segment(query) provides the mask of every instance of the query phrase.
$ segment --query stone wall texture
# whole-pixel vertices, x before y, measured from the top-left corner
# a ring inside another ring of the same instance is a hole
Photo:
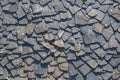
[[[0,0],[0,80],[120,80],[120,0]]]

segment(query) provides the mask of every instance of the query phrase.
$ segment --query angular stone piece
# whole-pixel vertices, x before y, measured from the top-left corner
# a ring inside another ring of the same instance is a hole
[[[44,37],[46,40],[51,41],[55,39],[55,36],[51,33],[47,34],[45,34]]]
[[[97,20],[102,21],[103,17],[104,19],[105,14],[102,12],[98,10],[97,9],[97,14],[96,19],[99,19]]]
[[[63,63],[59,64],[59,66],[60,70],[67,71],[68,71],[68,63]]]
[[[28,20],[26,18],[22,18],[24,19],[19,20],[19,24],[24,25],[28,24]]]
[[[8,63],[8,60],[6,56],[5,58],[3,58],[0,62],[1,65],[4,66]]]
[[[31,23],[29,24],[25,27],[26,31],[27,34],[30,35],[33,33],[34,25]]]
[[[103,25],[99,23],[97,23],[93,26],[93,30],[98,33],[102,33],[103,27]]]
[[[78,25],[86,25],[87,24],[89,19],[88,18],[86,15],[86,14],[81,11],[77,13],[76,12],[75,19],[75,23]]]
[[[96,9],[91,9],[93,10],[89,10],[91,11],[87,14],[90,15],[92,17],[96,16],[97,14],[97,13]]]
[[[68,64],[69,74],[70,76],[74,76],[77,75],[77,71],[78,72],[71,63]]]
[[[115,38],[114,34],[110,39],[109,42],[109,47],[111,48],[115,48],[119,46],[119,44]]]
[[[22,49],[22,54],[28,54],[33,52],[32,48],[27,46],[23,46]]]
[[[41,63],[43,64],[50,63],[53,59],[54,58],[50,56],[48,57],[43,60],[42,58]]]
[[[0,44],[2,45],[9,44],[9,43],[7,39],[8,38],[3,38],[5,37],[1,38],[0,39]]]
[[[36,31],[34,32],[38,34],[48,31],[48,26],[49,25],[45,24],[45,22],[44,22],[37,24],[34,30]]]
[[[52,1],[50,0],[40,0],[40,4],[42,5],[46,5],[48,3]]]
[[[60,48],[64,48],[64,42],[62,40],[58,40],[53,43],[53,44],[58,47]]]
[[[57,60],[58,63],[63,63],[67,61],[66,58],[60,57],[58,57]]]
[[[93,68],[96,68],[98,65],[98,63],[94,60],[92,59],[86,62]]]
[[[56,79],[57,78],[61,76],[62,75],[62,71],[59,71],[61,70],[57,67],[54,72],[53,75]]]
[[[85,64],[83,65],[79,68],[79,69],[82,74],[83,72],[83,75],[87,75],[91,70],[90,67],[89,67]]]
[[[103,49],[99,48],[96,50],[94,50],[97,55],[102,58],[106,55],[105,51]]]
[[[18,47],[16,42],[9,42],[9,44],[5,46],[5,49],[14,49]]]
[[[82,62],[84,61],[78,60],[72,62],[75,67],[78,68],[85,63]]]
[[[113,31],[109,29],[103,29],[103,32],[102,33],[106,40],[109,40],[113,33]]]
[[[20,58],[13,60],[12,62],[15,67],[21,66],[22,65],[22,61],[24,61]]]
[[[9,11],[10,12],[12,13],[17,11],[18,7],[18,4],[13,4],[15,5],[11,5]]]
[[[107,13],[102,21],[102,22],[106,28],[107,27],[111,24],[111,22],[110,17]]]
[[[38,4],[33,4],[32,7],[33,13],[37,14],[35,13],[41,13],[43,8]]]
[[[85,80],[96,80],[96,75],[95,74],[91,72],[91,74],[90,72],[87,76],[87,79]]]
[[[26,32],[25,31],[25,27],[20,26],[16,28],[17,34],[17,38],[21,40],[25,37]]]
[[[20,7],[22,6],[18,6],[17,12],[15,13],[17,13],[17,17],[20,18],[21,18],[26,15],[25,14],[24,10]]]

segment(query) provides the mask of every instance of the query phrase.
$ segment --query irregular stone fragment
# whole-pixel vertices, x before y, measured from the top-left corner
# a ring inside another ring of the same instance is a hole
[[[69,9],[72,14],[74,14],[80,10],[81,9],[77,6],[69,6]]]
[[[56,78],[60,77],[62,75],[62,71],[59,71],[61,70],[57,67],[54,72],[53,76]]]
[[[22,61],[24,61],[20,58],[16,59],[11,62],[13,63],[15,67],[21,66],[22,65]]]
[[[32,7],[33,13],[37,14],[35,13],[41,13],[43,8],[38,4],[33,4]]]
[[[16,24],[17,23],[17,19],[13,18],[13,16],[12,15],[4,14],[3,23],[4,24]]]
[[[67,61],[66,58],[58,57],[57,60],[58,63],[62,63]]]
[[[87,61],[87,62],[92,68],[96,68],[98,65],[98,63],[94,60],[90,59],[92,60]]]
[[[50,0],[40,0],[40,4],[42,5],[46,5],[48,3],[52,1]]]
[[[102,12],[98,10],[97,9],[97,14],[96,19],[99,19],[97,20],[102,21],[103,17],[104,19],[105,14]]]
[[[46,40],[51,41],[55,39],[55,36],[51,33],[47,34],[45,34],[44,37]]]
[[[9,42],[9,44],[5,46],[5,49],[13,49],[17,48],[17,43],[15,42]]]
[[[91,74],[90,72],[87,76],[87,79],[85,80],[95,80],[96,79],[96,75],[95,74],[91,72]]]
[[[58,47],[60,48],[64,48],[64,42],[62,40],[58,40],[53,43],[53,44]]]
[[[97,14],[97,13],[96,9],[92,9],[88,14],[89,15],[92,17],[96,16]]]
[[[97,55],[102,58],[106,55],[104,50],[100,48],[96,49],[98,50],[94,50]]]
[[[74,45],[75,51],[79,51],[81,46],[81,44],[77,42],[75,42]]]
[[[38,24],[37,24],[34,30],[36,31],[34,32],[38,34],[48,31],[48,25],[43,22]]]
[[[88,18],[85,13],[84,14],[81,10],[80,12],[76,13],[75,18],[75,23],[79,25],[86,25],[87,24],[89,19]]]
[[[110,39],[109,42],[109,46],[110,48],[114,48],[118,47],[118,43],[119,44],[115,38],[114,34]]]
[[[25,31],[25,27],[20,26],[16,28],[17,32],[17,38],[21,40],[22,39],[25,37],[26,32]]]
[[[99,23],[96,23],[93,27],[93,29],[95,32],[102,33],[103,27],[103,25]]]
[[[74,76],[77,75],[77,71],[72,64],[68,64],[68,67],[70,76]]]
[[[36,39],[34,38],[28,38],[26,37],[22,40],[28,44],[33,45],[37,44],[36,43]]]
[[[106,28],[107,27],[111,24],[110,16],[107,14],[106,14],[102,22]]]
[[[23,18],[21,17],[25,16],[25,13],[21,7],[22,6],[18,6],[17,12],[15,13],[17,13],[17,17],[19,18]]]
[[[54,58],[50,56],[48,57],[43,60],[42,58],[41,63],[43,64],[50,63],[53,59]]]
[[[55,52],[56,50],[53,45],[50,45],[50,44],[46,42],[42,42],[42,45],[46,48],[50,50],[51,52]]]
[[[15,5],[11,5],[9,11],[10,12],[12,13],[17,11],[18,7],[18,4],[13,4]]]
[[[80,72],[84,74],[82,75],[86,75],[91,71],[90,67],[89,67],[85,64],[79,68]]]
[[[28,24],[28,20],[26,18],[22,18],[24,19],[19,20],[19,24],[24,25]]]
[[[0,44],[2,45],[9,44],[9,43],[7,39],[8,38],[3,38],[5,37],[1,38],[0,39]]]
[[[109,29],[103,29],[103,32],[102,33],[106,40],[109,40],[113,33],[113,31]]]
[[[60,70],[67,71],[68,71],[68,64],[66,63],[63,63],[59,64],[59,66]]]
[[[4,57],[0,62],[2,66],[5,66],[8,62],[8,61],[7,57]]]
[[[31,23],[29,24],[25,27],[26,31],[27,34],[30,35],[32,34],[34,27],[35,26]]]
[[[48,71],[49,73],[53,73],[55,71],[56,67],[52,67],[48,65]]]
[[[22,54],[28,54],[33,52],[32,48],[27,46],[23,46],[22,49]]]

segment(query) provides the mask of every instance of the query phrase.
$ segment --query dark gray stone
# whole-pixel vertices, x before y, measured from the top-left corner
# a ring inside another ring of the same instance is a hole
[[[92,67],[92,68],[96,68],[98,65],[98,64],[95,60],[91,59],[92,60],[87,61],[88,65]]]
[[[92,72],[88,74],[86,80],[96,80],[95,77],[96,79],[96,75]]]
[[[118,43],[119,44],[115,38],[114,34],[110,39],[109,42],[109,46],[110,48],[114,48],[118,47]]]
[[[80,66],[84,64],[83,61],[79,60],[74,61],[72,62],[75,67],[75,68],[79,68]]]
[[[0,39],[0,44],[3,45],[8,44],[8,42],[7,38],[4,38],[4,37]]]
[[[97,19],[100,21],[102,21],[103,17],[104,19],[105,14],[99,10],[95,11],[97,12],[96,20]]]
[[[111,24],[111,22],[110,18],[108,14],[106,14],[102,22],[106,28],[107,27]]]
[[[8,62],[8,61],[7,57],[4,57],[0,62],[0,64],[4,67]]]
[[[22,65],[22,61],[24,61],[20,58],[13,60],[12,62],[15,67],[18,67]]]
[[[82,74],[80,73],[78,73],[76,77],[76,80],[84,80],[84,78]]]
[[[99,49],[94,50],[95,54],[96,54],[100,57],[102,58],[106,55],[105,51],[101,48],[97,48]]]
[[[43,64],[51,62],[53,59],[54,58],[50,56],[46,58],[43,60],[42,58],[41,63]]]

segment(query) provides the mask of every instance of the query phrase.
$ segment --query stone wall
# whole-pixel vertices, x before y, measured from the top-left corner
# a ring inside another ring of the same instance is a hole
[[[0,80],[120,80],[119,75],[120,77],[120,0],[0,0]]]

